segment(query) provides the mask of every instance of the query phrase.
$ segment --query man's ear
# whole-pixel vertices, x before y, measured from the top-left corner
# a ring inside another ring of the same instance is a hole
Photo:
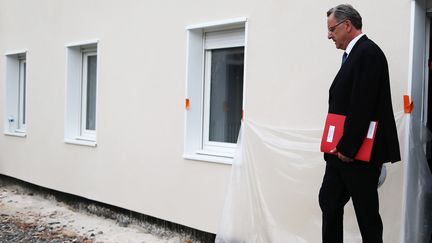
[[[345,24],[346,24],[346,29],[349,34],[352,30],[353,28],[353,26],[350,20],[347,20]]]

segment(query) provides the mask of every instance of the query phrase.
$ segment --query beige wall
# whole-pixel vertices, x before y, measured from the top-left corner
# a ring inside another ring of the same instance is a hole
[[[229,165],[187,160],[183,159],[185,78],[186,74],[186,26],[190,25],[239,17],[248,17],[247,58],[245,89],[245,114],[247,118],[263,124],[294,128],[321,128],[327,107],[327,91],[338,68],[341,52],[336,50],[332,42],[327,40],[325,12],[339,1],[202,1],[196,0],[174,1],[146,1],[130,0],[118,1],[0,0],[0,57],[1,93],[0,114],[4,114],[5,53],[27,48],[27,138],[22,138],[0,135],[0,172],[32,183],[111,204],[206,231],[216,232],[230,171]],[[64,143],[66,44],[75,42],[98,39],[99,63],[97,119],[97,148]],[[383,48],[389,60],[395,111],[403,110],[401,95],[406,93],[407,84],[410,1],[358,1],[352,1],[364,18],[364,31]]]

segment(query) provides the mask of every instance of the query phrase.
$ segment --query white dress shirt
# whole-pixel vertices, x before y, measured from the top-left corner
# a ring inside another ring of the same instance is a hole
[[[361,37],[365,35],[366,34],[362,33],[361,34],[357,36],[353,39],[351,40],[346,49],[345,52],[349,56],[350,53],[352,49],[356,43]]]

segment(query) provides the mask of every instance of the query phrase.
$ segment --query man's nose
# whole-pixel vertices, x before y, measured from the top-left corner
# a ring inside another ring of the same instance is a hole
[[[328,33],[328,39],[332,39],[332,34],[329,30]]]

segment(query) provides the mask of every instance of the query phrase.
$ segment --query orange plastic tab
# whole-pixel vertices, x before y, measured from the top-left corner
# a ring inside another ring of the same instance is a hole
[[[190,106],[190,102],[189,98],[186,98],[185,102],[185,106],[186,110],[189,110]]]
[[[409,114],[412,112],[414,104],[411,101],[410,103],[410,99],[408,95],[405,95],[403,96],[404,100],[404,113]]]

